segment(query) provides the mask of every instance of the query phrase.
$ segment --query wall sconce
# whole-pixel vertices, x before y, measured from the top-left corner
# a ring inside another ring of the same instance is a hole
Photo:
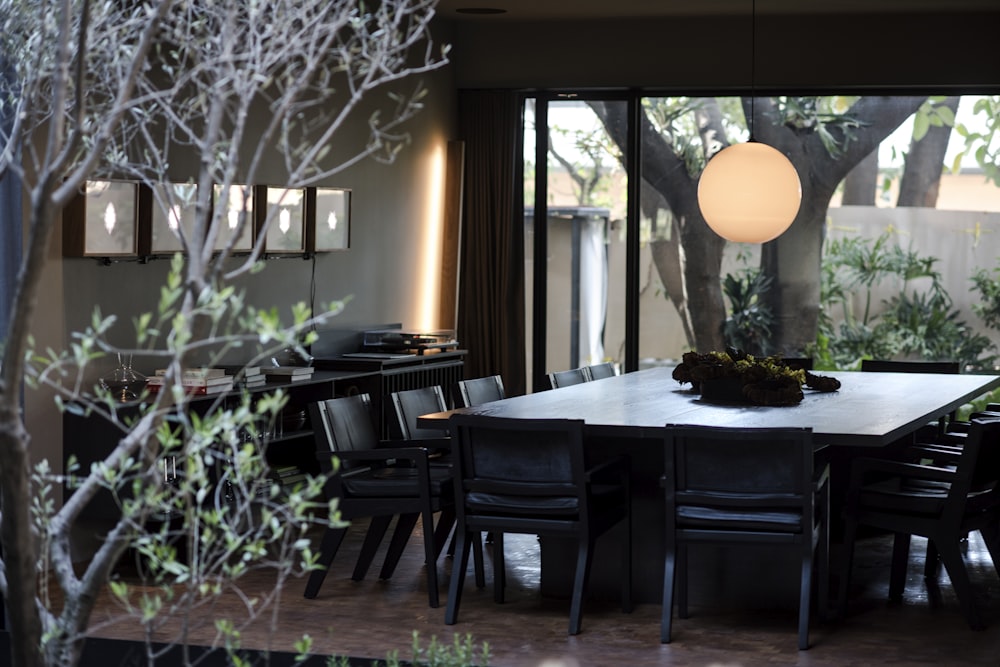
[[[706,222],[716,233],[729,241],[751,243],[764,243],[780,236],[793,222],[798,212],[801,201],[801,184],[795,168],[787,157],[774,148],[755,141],[754,135],[755,62],[756,13],[754,1],[752,10],[751,87],[751,112],[749,122],[749,139],[747,143],[730,145],[717,153],[709,160],[700,177],[697,194],[700,209]]]
[[[194,230],[197,198],[197,185],[190,183],[163,183],[154,185],[151,189],[152,207],[150,218],[151,223],[150,240],[150,254],[157,255],[171,254],[185,250],[181,238],[181,233],[189,239]]]
[[[223,250],[239,230],[239,237],[233,247],[233,252],[248,252],[252,251],[255,228],[254,207],[254,186],[235,184],[229,186],[228,193],[224,191],[223,186],[217,185],[213,186],[213,207],[225,206],[225,213],[220,224],[214,250]],[[239,229],[240,217],[245,215],[243,227]]]
[[[307,188],[307,251],[312,252],[321,252],[348,249],[350,241],[351,189],[338,188]]]
[[[270,218],[266,232],[265,245],[265,252],[269,254],[279,253],[286,254],[303,254],[306,249],[305,217],[306,205],[306,189],[288,189],[262,186],[260,195],[263,203],[258,214],[258,234]]]
[[[87,180],[83,190],[63,211],[63,255],[69,257],[135,258],[139,255],[138,223],[140,207],[140,187],[137,182],[113,180]]]

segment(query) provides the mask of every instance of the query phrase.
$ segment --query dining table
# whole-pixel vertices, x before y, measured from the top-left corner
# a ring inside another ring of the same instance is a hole
[[[632,590],[635,601],[657,602],[662,588],[662,566],[665,520],[660,478],[666,469],[662,445],[664,427],[671,425],[746,428],[777,427],[810,428],[817,459],[831,465],[831,558],[836,561],[836,526],[852,458],[904,441],[926,425],[1000,386],[1000,374],[936,374],[846,371],[816,372],[839,380],[837,391],[823,392],[804,388],[802,401],[794,405],[764,406],[741,401],[723,402],[705,399],[690,386],[673,379],[673,366],[658,366],[589,382],[508,398],[478,406],[422,415],[417,421],[421,427],[445,429],[451,414],[462,413],[521,419],[559,418],[584,420],[586,455],[593,460],[625,454],[631,459],[633,503],[633,572],[638,573]],[[562,596],[570,587],[572,552],[555,543],[542,545],[542,595]],[[614,546],[598,544],[591,581],[591,594],[617,599],[617,567],[601,568],[601,561],[615,561]],[[750,576],[763,582],[772,578],[765,570],[788,568],[765,555],[756,566],[741,555],[736,567],[763,568]],[[719,587],[738,575],[719,569]],[[788,588],[793,600],[798,581]],[[725,568],[714,560],[706,568]]]

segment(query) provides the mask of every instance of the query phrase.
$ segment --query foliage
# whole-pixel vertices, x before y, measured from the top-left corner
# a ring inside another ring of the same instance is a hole
[[[848,112],[850,107],[857,98],[841,96],[817,97],[818,96],[798,97],[785,96],[777,98],[778,118],[774,121],[800,131],[807,130],[816,133],[827,152],[833,158],[840,158],[849,144],[855,139],[854,133],[864,124]]]
[[[951,171],[958,172],[963,158],[971,153],[983,169],[986,179],[1000,187],[1000,96],[985,96],[975,102],[973,112],[982,117],[983,131],[976,131],[960,123],[955,128],[956,132],[966,140],[964,150],[955,156]]]
[[[725,396],[727,400],[745,400],[761,405],[795,405],[803,399],[802,385],[821,391],[834,391],[840,388],[840,382],[833,378],[816,375],[802,369],[790,367],[778,356],[773,356],[757,358],[740,350],[729,348],[724,352],[712,351],[705,353],[687,352],[683,355],[681,363],[674,368],[672,377],[682,383],[691,383],[705,398],[714,385],[720,387],[725,395],[725,385],[717,385],[721,381],[734,383],[737,396]]]
[[[975,332],[960,319],[934,265],[938,260],[901,248],[887,233],[874,240],[855,238],[828,241],[824,255],[822,279],[820,333],[817,346],[809,351],[826,367],[853,368],[864,358],[890,359],[901,356],[914,356],[927,360],[954,359],[965,367],[979,368],[989,364],[994,357],[985,353],[993,346],[988,338]],[[872,301],[876,286],[898,285],[899,293],[883,301],[881,312],[874,312]],[[930,283],[925,291],[909,290],[907,286],[918,278]],[[863,294],[863,308],[856,314],[853,295]],[[833,325],[833,310],[839,308],[842,320],[838,328]]]
[[[756,354],[767,355],[770,346],[771,328],[774,323],[774,317],[769,308],[761,301],[760,296],[770,288],[773,279],[764,276],[758,269],[743,270],[740,275],[727,274],[723,281],[723,292],[729,298],[731,306],[730,313],[724,324],[724,333],[727,345],[737,349],[747,350]]]
[[[972,305],[974,311],[984,322],[988,328],[1000,331],[1000,262],[998,266],[989,271],[980,268],[972,277],[974,284],[973,289],[979,291],[981,302]]]

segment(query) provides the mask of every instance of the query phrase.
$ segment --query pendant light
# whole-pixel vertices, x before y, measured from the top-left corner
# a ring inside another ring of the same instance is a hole
[[[703,170],[699,180],[697,195],[700,209],[706,222],[713,231],[729,241],[749,243],[764,243],[780,236],[794,221],[801,203],[801,184],[795,168],[785,155],[771,146],[757,142],[754,137],[756,14],[754,0],[752,12],[751,94],[750,135],[747,143],[727,146],[712,157]]]

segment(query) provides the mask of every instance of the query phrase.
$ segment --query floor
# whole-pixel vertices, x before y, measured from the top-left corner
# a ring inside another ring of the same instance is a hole
[[[941,573],[940,586],[927,586],[922,577],[923,542],[915,538],[904,602],[896,606],[886,603],[890,538],[867,538],[857,549],[848,615],[837,622],[815,622],[811,630],[812,649],[801,652],[796,649],[796,609],[729,609],[722,605],[692,605],[690,619],[675,619],[673,643],[659,644],[660,604],[641,604],[630,614],[623,614],[615,601],[585,603],[582,634],[567,636],[568,602],[539,597],[538,545],[535,536],[507,536],[506,545],[508,576],[507,602],[499,606],[492,601],[492,570],[487,566],[487,590],[475,590],[470,571],[457,625],[444,625],[444,607],[452,560],[443,556],[440,562],[442,607],[428,608],[419,529],[391,581],[378,581],[376,567],[364,582],[349,580],[361,533],[353,528],[317,599],[306,600],[301,593],[304,582],[295,580],[283,591],[273,635],[262,621],[244,631],[243,645],[261,649],[270,641],[273,650],[293,650],[293,641],[305,633],[313,637],[313,653],[383,659],[394,649],[404,661],[410,658],[414,631],[424,646],[433,638],[451,644],[455,633],[471,636],[475,644],[489,643],[490,665],[517,667],[651,666],[747,667],[761,665],[845,666],[857,665],[1000,665],[1000,579],[977,533],[967,544],[967,559],[988,629],[980,633],[969,630],[961,617],[945,574]],[[94,636],[137,639],[142,637],[135,622],[120,622],[121,610],[105,595],[93,617]],[[244,580],[243,593],[250,597],[272,591],[272,580],[261,574]],[[244,598],[232,596],[218,605],[216,616],[241,614]],[[213,632],[208,614],[192,635],[197,643],[210,643]],[[138,584],[124,568],[118,576]],[[699,587],[696,580],[691,590],[693,604]]]

